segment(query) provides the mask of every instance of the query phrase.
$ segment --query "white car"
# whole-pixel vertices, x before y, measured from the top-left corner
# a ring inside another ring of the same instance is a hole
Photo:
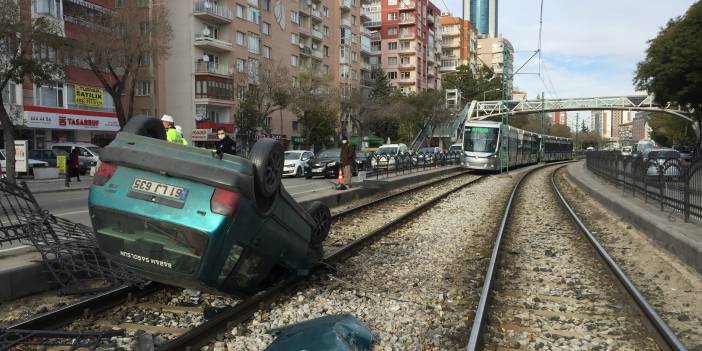
[[[404,144],[386,144],[379,147],[376,151],[374,157],[371,162],[371,166],[374,168],[378,167],[382,168],[386,167],[393,168],[396,162],[397,158],[404,156],[408,154],[408,147]]]
[[[292,151],[285,151],[283,172],[283,176],[303,177],[305,169],[305,165],[310,159],[314,157],[314,152],[307,150],[296,150]]]
[[[37,167],[47,167],[48,163],[44,161],[36,160],[32,159],[28,159],[28,173],[31,173],[32,168]],[[0,167],[2,167],[3,173],[3,175],[6,169],[6,162],[5,149],[0,149]]]

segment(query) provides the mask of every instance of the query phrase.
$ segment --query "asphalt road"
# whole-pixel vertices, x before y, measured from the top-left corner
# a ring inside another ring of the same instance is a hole
[[[55,215],[69,220],[91,226],[87,206],[88,190],[63,192],[34,194],[41,207]],[[313,178],[315,179],[295,178],[284,178],[282,183],[286,189],[293,197],[300,196],[324,189],[329,189],[333,187],[335,179]]]

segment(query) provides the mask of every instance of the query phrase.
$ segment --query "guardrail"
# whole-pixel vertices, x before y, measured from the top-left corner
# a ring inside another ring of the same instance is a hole
[[[457,165],[460,163],[460,152],[443,152],[439,153],[419,153],[403,155],[374,155],[363,162],[358,171],[367,171],[366,178],[375,177],[377,181],[381,176],[389,177],[391,175],[400,175],[409,173],[422,171],[433,168]]]
[[[612,182],[626,192],[630,192],[634,196],[641,195],[646,203],[650,200],[659,203],[661,212],[671,208],[674,213],[680,213],[687,223],[691,218],[702,221],[702,159],[698,158],[688,161],[679,159],[653,160],[644,160],[639,157],[629,157],[623,156],[616,151],[589,151],[586,156],[586,167],[592,172]]]

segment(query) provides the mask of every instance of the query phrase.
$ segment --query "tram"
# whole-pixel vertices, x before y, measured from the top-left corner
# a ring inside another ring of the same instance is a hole
[[[464,126],[461,160],[462,167],[470,169],[500,171],[504,167],[513,167],[532,164],[542,161],[555,161],[572,159],[572,140],[568,138],[556,137],[527,131],[495,121],[467,121]],[[506,160],[501,159],[500,149],[504,140],[508,142]],[[540,151],[543,144],[543,152]]]

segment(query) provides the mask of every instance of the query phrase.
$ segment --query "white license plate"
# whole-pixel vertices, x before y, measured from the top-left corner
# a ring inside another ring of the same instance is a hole
[[[323,168],[317,168],[313,169],[313,172],[322,172],[323,170]]]
[[[162,197],[180,201],[185,201],[187,194],[187,189],[175,186],[139,178],[135,178],[132,184],[131,190],[146,193]]]

